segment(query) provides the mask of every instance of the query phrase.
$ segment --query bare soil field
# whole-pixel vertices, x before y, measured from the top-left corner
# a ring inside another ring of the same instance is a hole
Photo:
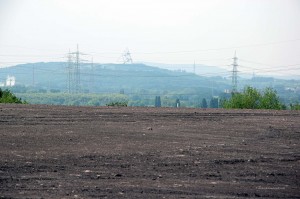
[[[300,111],[237,110],[168,108],[106,107],[80,107],[33,105],[0,105],[0,198],[258,198],[300,198]]]

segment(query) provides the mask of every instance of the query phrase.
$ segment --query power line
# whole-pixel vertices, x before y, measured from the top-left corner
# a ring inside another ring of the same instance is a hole
[[[107,75],[95,73],[89,73],[81,72],[81,75],[91,75],[105,77],[170,77],[168,78],[177,77],[182,77],[195,76],[195,75],[191,73],[187,73],[183,75],[142,75],[144,76],[138,75],[127,75],[129,74],[121,75]],[[275,69],[273,68],[257,69],[257,72],[268,72],[285,71],[289,71],[300,70],[300,67],[287,68],[287,67],[294,66],[299,66],[300,64],[293,64],[291,65],[281,66],[281,68],[277,68]],[[55,74],[66,74],[66,72],[65,71],[55,70],[44,69],[35,67],[35,71],[46,71]],[[228,74],[228,72],[224,71],[226,72],[213,72],[198,74],[198,76],[215,75]],[[31,72],[24,73],[18,72],[18,74],[27,74]],[[249,68],[252,69],[247,71],[250,71],[256,68],[248,67]],[[245,67],[246,66],[240,65],[237,66],[241,67]],[[246,72],[238,71],[240,73],[244,73]],[[14,66],[17,67],[23,67],[21,66]],[[0,71],[0,73],[3,73],[5,72],[1,72],[1,68]]]
[[[293,68],[279,68],[275,69],[273,68],[265,69],[257,70],[260,72],[275,72],[284,71],[288,72],[291,71],[300,70],[300,67],[295,67]],[[298,65],[300,65],[299,63]]]
[[[261,43],[245,45],[236,46],[228,47],[213,48],[203,49],[188,50],[174,51],[166,51],[148,52],[134,52],[134,54],[170,54],[185,53],[202,52],[209,51],[213,51],[228,50],[244,48],[253,47],[265,46],[274,45],[291,42],[300,41],[300,39],[295,39],[291,40],[288,40],[272,42]],[[118,54],[115,52],[92,52],[95,54]]]
[[[296,67],[290,68],[287,67],[296,66],[300,66],[300,62],[299,64],[293,64],[275,67],[271,67],[262,69],[256,68],[251,67],[238,64],[240,65],[237,66],[248,68],[252,70],[253,69],[257,70],[258,72],[262,72],[267,71],[265,72],[281,71],[285,71],[283,70],[289,71],[296,70],[300,70],[300,67]],[[47,71],[56,74],[66,74],[66,72],[61,70],[53,70],[35,67],[35,71]],[[197,74],[202,76],[205,75],[224,74],[229,72],[211,72],[207,73]],[[175,75],[172,77],[185,76],[194,76],[194,74],[190,74],[186,73],[189,75]],[[136,77],[156,77],[154,76],[153,75],[147,76],[141,76],[137,75]],[[100,75],[103,76],[110,76],[117,77],[121,75]],[[81,72],[82,75],[87,74],[85,75],[94,74],[92,73],[85,73]],[[16,67],[21,68],[25,65],[16,65],[18,66],[13,66]],[[157,77],[164,77],[164,75],[158,75]],[[134,77],[134,75],[130,75],[129,77]],[[3,69],[9,69],[7,68],[2,68]],[[230,66],[228,65],[223,65],[226,66]],[[25,68],[23,69],[27,69],[29,68]],[[241,73],[243,72],[239,71],[237,72],[241,72]],[[28,73],[24,73],[22,74],[26,74]],[[1,71],[1,69],[0,67],[0,71]],[[4,72],[0,72],[0,73],[2,73]],[[127,74],[126,76],[128,76]],[[169,78],[169,75],[168,76]]]
[[[202,52],[205,51],[212,51],[227,50],[243,48],[254,47],[264,46],[275,45],[285,43],[300,41],[300,38],[297,39],[269,42],[260,43],[244,45],[237,46],[233,46],[216,48],[199,49],[191,50],[172,51],[168,51],[140,52],[134,52],[134,54],[163,54],[182,53]],[[15,57],[19,56],[40,57],[45,57],[45,56],[29,55],[18,55],[20,54],[14,55],[10,54],[4,55],[6,54],[0,54],[0,56],[11,56]],[[92,52],[89,54],[119,54],[119,52]],[[29,49],[41,51],[41,49],[28,48],[24,47],[27,49]],[[49,55],[46,56],[47,57],[49,57]],[[55,51],[52,49],[51,49],[51,50]]]
[[[62,54],[56,54],[52,56],[48,55],[29,55],[21,54],[23,55],[18,54],[12,55],[14,54],[0,54],[1,57],[28,57],[33,58],[31,57],[46,58],[53,58],[55,56],[59,56]],[[55,57],[58,58],[63,58],[61,57]]]

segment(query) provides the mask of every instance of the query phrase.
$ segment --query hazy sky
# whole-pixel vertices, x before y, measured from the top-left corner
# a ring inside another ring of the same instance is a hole
[[[300,0],[294,0],[0,0],[0,65],[14,65],[20,62],[53,61],[66,61],[65,54],[70,50],[75,51],[77,43],[82,52],[89,54],[84,58],[89,59],[93,56],[94,61],[102,63],[111,62],[116,63],[121,61],[120,57],[125,48],[129,48],[134,62],[153,62],[177,64],[192,63],[200,64],[217,65],[229,69],[235,49],[239,60],[239,70],[260,73],[267,72],[300,75]]]

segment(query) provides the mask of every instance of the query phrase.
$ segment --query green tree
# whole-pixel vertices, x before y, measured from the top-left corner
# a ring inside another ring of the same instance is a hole
[[[230,103],[226,105],[232,108],[245,109],[258,109],[259,107],[259,101],[261,97],[261,94],[254,88],[250,87],[246,87],[246,88],[243,93],[233,93],[231,98],[228,102]]]
[[[208,106],[206,98],[204,98],[202,99],[201,108],[208,108]]]
[[[27,102],[20,100],[22,99],[18,98],[12,93],[8,90],[7,89],[3,91],[2,90],[0,87],[0,103],[11,103],[24,104]]]
[[[280,101],[278,96],[277,95],[276,91],[270,88],[267,88],[263,93],[263,94],[260,101],[260,108],[263,109],[274,109],[278,110],[283,109],[283,105]]]
[[[219,99],[217,98],[213,98],[215,97],[211,98],[210,103],[210,108],[219,108]]]
[[[277,92],[270,88],[265,89],[261,94],[257,89],[250,87],[246,87],[242,93],[233,93],[230,99],[226,99],[222,100],[222,107],[226,108],[247,109],[274,109],[278,110],[283,109],[283,105],[280,101],[276,93]]]
[[[155,107],[161,107],[161,100],[160,96],[156,96],[155,101]]]

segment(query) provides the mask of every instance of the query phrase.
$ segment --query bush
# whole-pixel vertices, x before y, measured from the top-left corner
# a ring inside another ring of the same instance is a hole
[[[222,105],[223,108],[227,108],[246,109],[274,109],[279,110],[284,109],[284,105],[280,102],[276,92],[273,89],[269,88],[265,89],[261,94],[257,89],[250,87],[246,87],[243,92],[244,93],[233,93],[230,99],[226,100],[227,99],[223,100]]]
[[[127,107],[127,102],[111,102],[105,105],[108,106],[112,106],[123,107]]]
[[[0,103],[11,103],[24,104],[28,103],[26,101],[22,101],[21,98],[18,98],[12,93],[8,90],[7,89],[3,91],[2,90],[0,87]]]
[[[290,104],[290,106],[291,110],[300,110],[300,104],[298,102],[295,104]]]

